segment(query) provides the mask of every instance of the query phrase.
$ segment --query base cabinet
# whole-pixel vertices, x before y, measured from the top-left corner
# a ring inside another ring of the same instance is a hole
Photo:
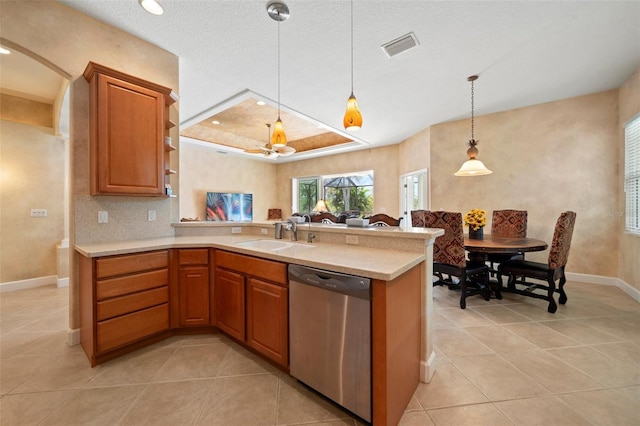
[[[178,327],[203,326],[208,326],[210,323],[210,291],[209,268],[209,249],[178,249],[177,254],[179,267],[177,292],[178,294]]]
[[[288,369],[288,285],[286,271],[286,264],[219,250],[215,254],[216,264],[216,276],[215,285],[217,325],[221,330],[282,366]]]
[[[169,289],[168,250],[162,250],[135,254],[95,258],[79,257],[80,323],[81,344],[90,361],[92,366],[118,355],[128,347],[168,331],[170,327],[169,316]]]

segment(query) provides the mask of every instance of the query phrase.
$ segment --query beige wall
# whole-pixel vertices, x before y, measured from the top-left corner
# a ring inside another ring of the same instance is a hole
[[[277,197],[280,192],[291,192],[291,187],[280,187],[276,181],[276,164],[239,157],[228,154],[221,154],[213,149],[185,142],[181,147],[180,158],[181,165],[180,212],[180,217],[206,219],[206,212],[205,205],[207,192],[240,192],[253,194],[253,202],[254,220],[259,221],[268,220],[268,208],[279,208]]]
[[[431,155],[430,152],[430,140],[431,132],[430,128],[426,128],[415,135],[407,139],[398,145],[399,169],[400,176],[406,174],[416,171],[429,168]]]
[[[618,149],[619,154],[618,158],[620,166],[619,189],[619,201],[618,212],[624,212],[625,208],[624,181],[624,126],[625,122],[640,113],[640,67],[635,72],[619,90],[619,119],[617,127]],[[620,264],[619,278],[636,289],[640,291],[640,236],[625,234],[624,231],[625,224],[622,216],[619,224],[620,242],[619,256]]]
[[[618,208],[619,170],[617,115],[617,89],[605,92],[483,116],[476,117],[476,138],[480,140],[479,157],[494,174],[477,177],[457,177],[453,175],[465,159],[466,143],[470,137],[470,120],[464,120],[431,126],[431,191],[432,208],[465,212],[472,208],[480,208],[489,211],[508,208],[529,210],[528,236],[551,242],[555,223],[561,211],[572,210],[578,214],[567,271],[606,276],[618,276],[618,218],[610,213]],[[548,251],[526,256],[533,260],[547,261]]]
[[[0,119],[46,127],[53,127],[53,105],[4,94],[0,94]]]
[[[88,84],[82,74],[88,62],[92,61],[173,89],[179,94],[179,58],[173,54],[82,14],[57,2],[20,0],[13,2],[2,2],[2,12],[0,16],[0,35],[3,43],[57,70],[70,80],[70,103],[71,179],[72,197],[70,243],[74,244],[77,236],[80,241],[98,241],[100,237],[114,238],[110,233],[96,232],[98,209],[102,203],[89,196],[89,113]],[[119,235],[127,235],[128,230],[134,231],[147,222],[146,213],[148,200],[112,197],[108,202],[115,203],[126,211],[130,219],[121,223]],[[150,238],[174,233],[169,222],[178,219],[178,199],[160,199],[157,215],[168,220],[159,227],[154,227],[145,237]],[[70,287],[70,328],[78,328],[78,289],[74,277],[74,262],[71,268]],[[177,102],[171,108],[171,119],[179,123]],[[177,151],[173,154],[171,168],[179,171]],[[178,141],[178,125],[171,130],[172,139]],[[172,186],[179,187],[179,175],[172,179]],[[76,205],[83,214],[76,215]]]
[[[379,213],[384,209],[391,216],[398,217],[399,201],[398,144],[373,149],[369,149],[288,163],[279,164],[277,170],[278,204],[282,210],[285,217],[292,214],[292,178],[314,176],[324,174],[335,174],[370,170],[374,170],[374,212]]]
[[[64,180],[64,139],[54,136],[52,127],[44,127],[2,120],[0,126],[0,236],[0,283],[57,275],[57,259],[56,246],[64,237],[64,206],[63,202]],[[30,217],[30,209],[47,209],[47,217]],[[3,113],[11,105],[2,103]]]

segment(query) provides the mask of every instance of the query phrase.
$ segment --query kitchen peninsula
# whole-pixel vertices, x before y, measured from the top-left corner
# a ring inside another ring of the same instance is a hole
[[[371,308],[373,424],[397,424],[419,381],[429,381],[434,369],[434,355],[428,332],[431,312],[431,273],[433,240],[444,232],[440,229],[410,228],[353,228],[344,226],[313,224],[298,227],[298,241],[306,241],[306,232],[313,232],[317,239],[311,244],[290,241],[288,232],[283,240],[274,240],[274,222],[242,223],[188,222],[174,225],[175,237],[78,245],[74,248],[79,256],[81,327],[82,344],[93,365],[177,333],[209,332],[219,330],[288,371],[287,344],[282,342],[288,314],[281,301],[287,297],[286,265],[292,264],[372,278]],[[259,293],[273,295],[268,302],[269,308],[278,307],[279,312],[266,315],[264,309],[250,304],[253,283],[262,286]],[[275,322],[275,332],[260,336],[251,330],[250,317],[265,314],[265,321]],[[248,242],[259,240],[278,242],[275,249]],[[231,307],[228,300],[236,301]]]

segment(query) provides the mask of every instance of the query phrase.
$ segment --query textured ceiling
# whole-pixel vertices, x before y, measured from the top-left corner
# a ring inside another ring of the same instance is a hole
[[[475,106],[477,115],[527,106],[619,87],[640,65],[640,1],[395,1],[355,0],[354,5],[354,91],[364,118],[363,128],[354,135],[367,144],[354,144],[351,149],[398,143],[432,124],[469,117],[470,108],[468,75],[477,74]],[[206,112],[248,89],[272,100],[277,99],[277,23],[266,15],[266,1],[238,0],[233,1],[161,0],[165,13],[160,17],[147,14],[135,0],[85,1],[62,0],[66,4],[172,52],[180,57],[180,103],[181,129],[206,118]],[[350,2],[341,0],[319,1],[286,0],[292,16],[281,24],[281,101],[284,107],[325,126],[342,131],[342,117],[350,90]],[[415,48],[391,58],[385,55],[380,46],[412,31],[421,43]],[[452,141],[463,148],[466,141]]]

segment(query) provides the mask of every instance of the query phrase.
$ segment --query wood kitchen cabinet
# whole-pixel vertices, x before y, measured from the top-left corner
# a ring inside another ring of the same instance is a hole
[[[169,154],[174,147],[165,141],[173,124],[169,118],[169,106],[175,102],[177,95],[170,89],[89,61],[84,76],[90,85],[89,95],[90,101],[90,151],[91,195],[113,195],[166,196],[165,185],[171,172]]]
[[[169,289],[168,250],[162,250],[135,254],[90,258],[79,256],[80,333],[82,347],[90,361],[92,366],[139,347],[163,338],[169,330]]]
[[[176,291],[178,299],[174,304],[174,326],[182,327],[207,326],[210,324],[210,290],[209,267],[209,249],[204,248],[202,249],[183,249],[175,250],[174,254],[177,254],[177,287]]]
[[[288,296],[287,265],[283,263],[217,250],[215,255],[216,269],[216,283],[215,288],[217,325],[221,330],[284,367],[288,368]]]

